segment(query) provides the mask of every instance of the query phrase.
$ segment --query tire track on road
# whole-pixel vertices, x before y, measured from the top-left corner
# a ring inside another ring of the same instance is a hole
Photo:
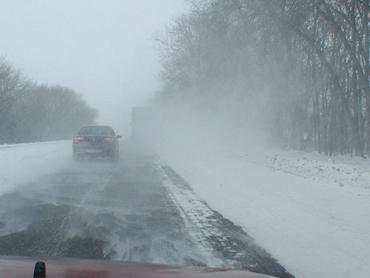
[[[190,230],[200,245],[202,245],[205,251],[210,253],[222,263],[222,267],[247,270],[254,272],[261,273],[283,278],[292,278],[293,276],[282,266],[266,251],[257,245],[257,244],[243,229],[224,217],[219,213],[211,209],[208,204],[198,198],[192,190],[189,184],[171,168],[167,166],[157,164],[156,167],[162,174],[164,184],[177,205],[183,212],[182,214]]]

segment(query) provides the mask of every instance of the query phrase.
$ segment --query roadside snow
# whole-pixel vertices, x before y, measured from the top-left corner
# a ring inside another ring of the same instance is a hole
[[[71,161],[71,145],[70,141],[57,141],[53,142],[46,142],[9,145],[0,145],[0,195],[10,191],[20,184],[28,182],[38,178],[38,177],[55,172],[59,170]]]
[[[306,153],[294,151],[284,152],[275,152],[274,157],[265,156],[270,163],[269,165],[275,169],[308,178],[329,183],[333,182],[340,186],[345,186],[360,187],[370,189],[370,159],[365,159],[358,157],[348,157],[344,156],[326,157],[315,152],[313,153]]]
[[[322,278],[339,277],[347,278],[368,277],[370,272],[370,160],[356,158],[338,157],[329,159],[316,153],[273,151],[235,152],[220,150],[204,150],[200,152],[186,152],[186,156],[173,150],[161,152],[163,163],[168,164],[187,180],[197,194],[213,208],[243,227],[264,248],[273,255],[292,273],[298,277]]]

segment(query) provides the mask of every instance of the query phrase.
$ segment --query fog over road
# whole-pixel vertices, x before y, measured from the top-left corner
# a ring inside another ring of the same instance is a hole
[[[72,162],[55,173],[44,175],[31,182],[26,183],[0,196],[0,256],[58,256],[162,263],[174,265],[197,266],[217,266],[261,272],[279,277],[293,277],[266,252],[262,249],[240,228],[210,208],[193,193],[190,186],[170,167],[160,165],[155,158],[123,150],[119,164],[106,161],[96,161]]]

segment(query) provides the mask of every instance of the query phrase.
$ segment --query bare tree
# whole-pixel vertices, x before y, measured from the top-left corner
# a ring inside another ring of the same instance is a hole
[[[221,94],[225,97],[245,100],[238,103],[242,105],[256,102],[262,92],[269,101],[269,112],[271,127],[271,136],[292,147],[313,149],[330,154],[337,152],[361,155],[369,153],[370,127],[369,46],[369,0],[362,0],[239,0],[214,0],[200,5],[198,1],[192,1],[193,10],[188,14],[178,19],[168,31],[162,53],[163,61],[164,90],[167,96],[178,94],[209,95],[210,103]],[[216,86],[213,84],[238,84],[237,91],[234,85]],[[243,109],[249,109],[247,105]]]

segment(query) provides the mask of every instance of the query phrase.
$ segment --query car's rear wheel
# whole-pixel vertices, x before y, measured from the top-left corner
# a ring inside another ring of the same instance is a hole
[[[119,152],[117,151],[113,151],[111,155],[111,160],[114,162],[118,162],[119,160]]]

